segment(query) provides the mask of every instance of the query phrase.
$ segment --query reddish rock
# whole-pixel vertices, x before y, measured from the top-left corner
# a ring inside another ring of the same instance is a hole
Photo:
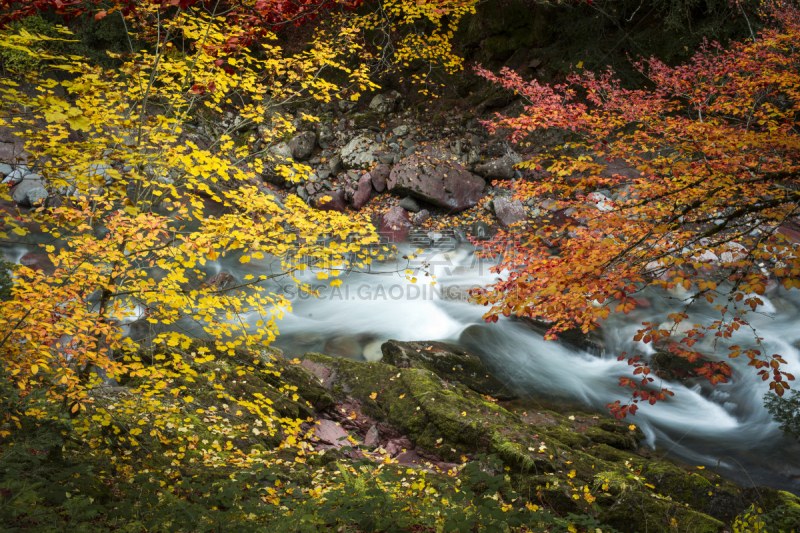
[[[370,172],[373,188],[378,192],[382,192],[386,189],[387,181],[390,175],[390,170],[387,164],[379,164]]]
[[[220,272],[206,281],[201,285],[201,288],[211,288],[217,290],[225,290],[235,284],[235,279],[230,273]]]
[[[335,191],[327,191],[327,190],[316,194],[313,198],[313,204],[319,210],[344,212],[347,207],[345,192],[341,190]]]
[[[386,444],[385,449],[390,456],[394,457],[401,453],[405,450],[413,449],[414,446],[409,439],[405,437],[400,438],[391,440]]]
[[[391,172],[387,186],[389,190],[398,193],[402,193],[416,197],[432,204],[447,208],[454,212],[458,212],[477,205],[483,197],[483,190],[486,184],[483,179],[470,173],[461,165],[455,162],[431,157],[411,156],[401,161]]]
[[[356,209],[360,209],[365,205],[366,205],[373,195],[373,187],[370,173],[362,175],[358,182],[357,189],[353,197],[353,207]]]
[[[518,200],[511,202],[503,198],[496,198],[493,202],[494,209],[497,219],[502,226],[507,227],[515,223],[528,220],[526,211],[522,203]]]
[[[21,265],[31,268],[33,270],[40,270],[47,274],[52,274],[55,270],[55,266],[52,262],[47,254],[37,253],[27,253],[21,257],[19,261]]]
[[[800,232],[785,226],[781,226],[777,228],[777,232],[787,237],[789,240],[800,243]]]
[[[386,213],[383,216],[382,224],[380,234],[389,238],[391,242],[400,242],[404,241],[411,225],[412,225],[407,211],[398,206],[394,206]]]

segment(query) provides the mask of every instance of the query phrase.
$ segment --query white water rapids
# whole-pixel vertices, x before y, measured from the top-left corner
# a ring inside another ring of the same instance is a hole
[[[545,340],[521,321],[503,319],[488,325],[481,318],[486,309],[467,302],[464,290],[492,282],[498,276],[488,271],[489,263],[477,261],[469,244],[462,243],[441,248],[427,248],[422,258],[430,263],[437,282],[434,288],[423,273],[413,285],[401,272],[388,275],[353,273],[341,277],[343,285],[335,290],[326,284],[319,299],[294,294],[291,311],[278,324],[280,335],[275,343],[291,358],[312,351],[370,360],[380,358],[380,343],[390,340],[442,340],[455,343],[480,356],[495,374],[533,406],[604,411],[607,404],[617,400],[627,402],[630,389],[619,388],[617,377],[632,376],[632,367],[615,359],[621,352],[652,354],[652,347],[632,340],[643,321],[662,323],[670,312],[683,308],[676,299],[686,295],[650,292],[643,296],[651,304],[626,315],[613,315],[601,327],[606,353],[592,355],[559,342]],[[676,395],[654,406],[644,405],[629,421],[641,427],[647,436],[644,445],[688,463],[712,468],[744,485],[767,485],[800,494],[800,444],[783,436],[762,403],[768,387],[743,357],[728,361],[735,374],[731,381],[714,387],[700,381],[662,383]],[[768,353],[780,353],[788,361],[785,370],[800,377],[800,291],[776,290],[764,297],[763,314],[750,316]],[[260,274],[265,265],[255,260],[243,265],[232,257],[208,267],[209,276],[224,271],[240,280],[247,274]],[[720,316],[700,306],[690,314],[692,323],[708,322]],[[753,336],[742,328],[730,342],[744,347],[753,346]],[[404,262],[379,264],[375,270],[392,271],[403,267]],[[708,338],[693,348],[706,355],[713,351]],[[18,260],[26,250],[18,248],[5,251],[9,260]],[[725,347],[717,352],[718,359],[728,353]]]

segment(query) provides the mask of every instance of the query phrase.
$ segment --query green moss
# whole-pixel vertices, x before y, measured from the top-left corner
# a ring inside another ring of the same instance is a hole
[[[653,533],[667,533],[677,531],[692,533],[718,533],[724,528],[725,524],[706,515],[661,499],[658,499],[640,492],[629,491],[615,501],[612,506],[600,514],[599,518],[602,522],[622,531],[635,531]]]

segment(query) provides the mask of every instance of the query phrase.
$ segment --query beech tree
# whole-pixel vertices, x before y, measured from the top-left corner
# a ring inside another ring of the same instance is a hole
[[[521,117],[498,117],[484,124],[493,131],[507,127],[511,141],[530,145],[536,131],[554,128],[565,132],[566,143],[541,150],[517,166],[530,175],[513,186],[516,198],[542,197],[553,199],[552,212],[531,231],[518,234],[510,247],[503,235],[485,247],[486,253],[502,255],[496,271],[509,269],[509,276],[479,295],[479,302],[490,307],[484,319],[495,322],[499,315],[527,316],[550,322],[549,338],[575,326],[588,333],[613,312],[627,313],[638,306],[636,296],[648,287],[685,290],[678,309],[667,317],[676,324],[686,321],[693,327],[678,329],[645,322],[634,339],[645,343],[666,342],[672,352],[693,362],[701,356],[691,347],[705,337],[715,337],[714,348],[730,357],[745,356],[774,392],[781,396],[795,377],[782,370],[783,357],[765,352],[754,330],[754,347],[745,349],[726,341],[739,329],[751,327],[749,318],[763,303],[760,296],[778,286],[785,290],[800,288],[799,220],[800,180],[800,72],[796,58],[800,39],[800,13],[793,3],[777,2],[763,12],[769,27],[756,38],[725,49],[715,43],[702,47],[688,64],[670,67],[653,57],[635,64],[648,81],[642,89],[625,89],[610,71],[595,73],[578,69],[563,83],[552,85],[524,81],[508,68],[496,74],[478,67],[478,74],[520,95],[527,105]],[[620,378],[620,385],[633,388],[631,403],[608,405],[617,417],[635,413],[639,399],[653,404],[673,394],[667,388],[654,389],[650,367],[640,355],[619,355],[635,368],[636,379]],[[722,359],[699,365],[697,371],[713,383],[725,382],[731,369]],[[715,304],[719,319],[696,325],[690,311],[701,299]],[[621,194],[615,202],[598,191],[615,188]]]

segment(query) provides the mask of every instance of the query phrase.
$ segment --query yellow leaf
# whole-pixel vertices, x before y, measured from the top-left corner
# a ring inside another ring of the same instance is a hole
[[[33,376],[34,375],[38,373],[38,365],[35,364],[30,366],[30,372]]]
[[[370,394],[370,399],[375,400],[377,396],[377,393],[374,392]]]

